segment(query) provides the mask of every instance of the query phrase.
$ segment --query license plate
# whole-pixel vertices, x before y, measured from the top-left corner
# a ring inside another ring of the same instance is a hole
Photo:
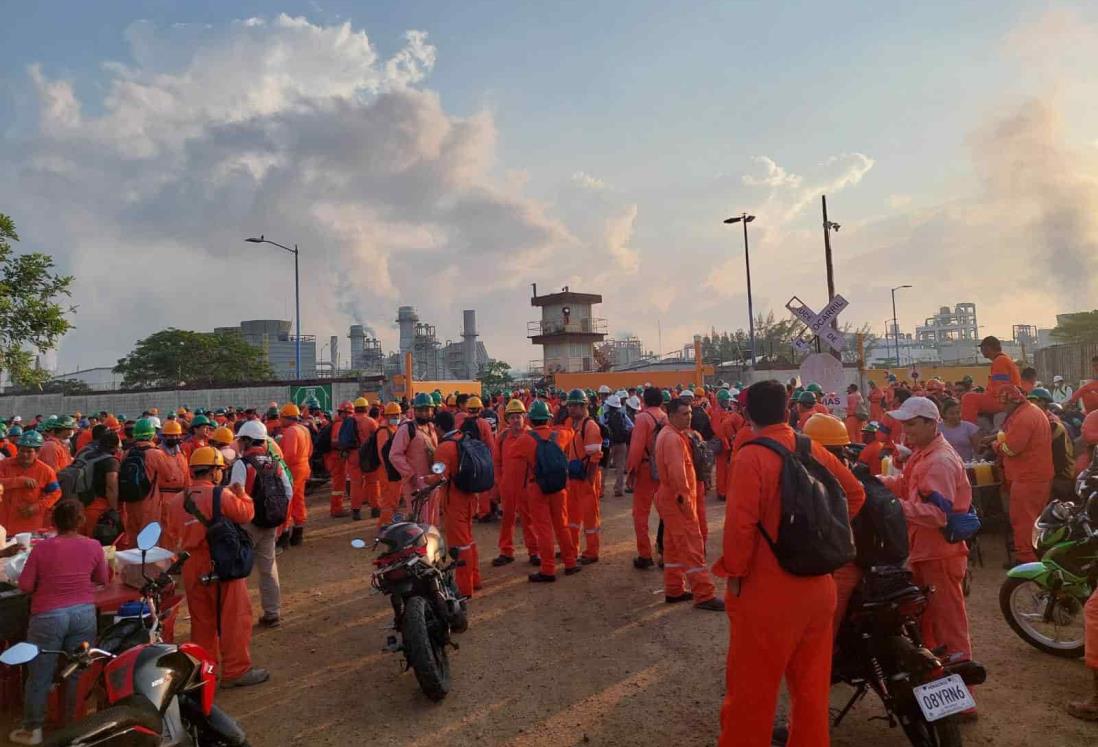
[[[914,688],[913,691],[919,706],[928,722],[932,722],[975,707],[975,703],[960,675],[951,675],[946,677]]]

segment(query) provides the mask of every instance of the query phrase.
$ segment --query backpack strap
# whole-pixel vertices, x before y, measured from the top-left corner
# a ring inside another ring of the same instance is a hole
[[[223,488],[222,486],[215,486],[212,499],[212,511],[211,524],[221,518],[221,499]]]
[[[746,442],[743,446],[758,445],[766,448],[774,453],[778,454],[783,460],[793,454],[786,447],[771,438],[763,437]],[[757,521],[756,526],[773,553],[777,556],[777,546],[775,540],[771,538],[761,521]],[[798,449],[800,445],[798,442]]]
[[[184,509],[203,525],[208,528],[213,521],[205,517],[198,508],[193,500],[194,490],[187,490],[184,496]],[[215,510],[216,512],[219,508],[216,498],[219,493],[215,492]]]
[[[811,439],[803,434],[795,434],[796,444],[796,453],[799,459],[803,462],[807,462],[811,457]]]

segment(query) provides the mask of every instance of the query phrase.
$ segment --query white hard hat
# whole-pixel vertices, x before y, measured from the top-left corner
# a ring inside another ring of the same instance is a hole
[[[151,423],[155,429],[159,430],[162,426],[161,420],[156,416],[150,416],[148,419]]]
[[[627,399],[626,404],[631,408],[635,410],[640,410],[641,406],[641,401],[635,394]]]
[[[604,384],[599,387],[598,392],[600,394],[610,394],[611,390],[609,386]]]
[[[680,398],[684,398],[693,399],[695,396],[693,391],[688,388],[682,391],[679,395]]]
[[[241,426],[237,434],[240,437],[246,437],[257,441],[261,441],[267,438],[268,434],[265,426],[260,420],[250,420],[244,422]]]
[[[624,389],[620,389],[615,393],[619,398],[623,399],[628,397],[629,396],[626,390]]]
[[[607,407],[617,408],[621,408],[621,400],[619,396],[615,394],[616,395],[611,395],[607,398],[606,403]]]

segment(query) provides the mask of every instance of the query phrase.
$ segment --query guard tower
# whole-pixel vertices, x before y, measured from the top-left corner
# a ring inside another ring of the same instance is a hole
[[[606,319],[594,317],[592,307],[602,302],[602,295],[586,293],[571,292],[566,285],[561,292],[538,296],[535,283],[531,300],[532,306],[541,308],[541,320],[528,322],[528,336],[533,344],[543,346],[543,359],[530,362],[530,372],[535,375],[547,375],[560,372],[581,372],[598,371],[594,353],[595,344],[603,341],[607,333]]]

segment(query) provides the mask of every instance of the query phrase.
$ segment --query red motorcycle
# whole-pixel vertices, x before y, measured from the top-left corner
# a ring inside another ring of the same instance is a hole
[[[58,654],[68,662],[60,674],[62,681],[84,670],[104,687],[106,707],[48,736],[44,744],[59,746],[121,745],[175,747],[248,747],[247,737],[236,721],[213,704],[216,687],[215,660],[201,647],[193,643],[169,644],[160,641],[161,620],[159,599],[162,591],[172,586],[171,574],[177,573],[189,556],[184,552],[172,567],[154,579],[146,575],[146,586],[142,589],[147,611],[135,618],[123,618],[103,632],[94,648],[85,642],[76,652],[42,651],[32,643],[20,642],[0,654],[0,662],[12,666],[28,663],[41,653]],[[146,527],[137,539],[143,554],[157,543],[161,527],[154,523]]]

